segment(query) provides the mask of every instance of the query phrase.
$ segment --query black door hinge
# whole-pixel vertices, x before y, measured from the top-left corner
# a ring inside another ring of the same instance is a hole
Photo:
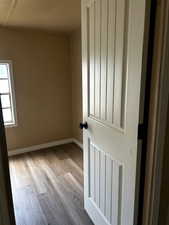
[[[146,134],[146,130],[144,124],[139,124],[138,129],[138,138],[139,140],[143,140],[145,138]]]

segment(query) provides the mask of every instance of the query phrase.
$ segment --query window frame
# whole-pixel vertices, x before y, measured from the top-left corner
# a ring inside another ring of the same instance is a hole
[[[12,60],[0,60],[0,65],[3,64],[8,64],[8,68],[9,72],[8,70],[9,76],[8,75],[9,89],[9,93],[11,106],[10,106],[12,114],[12,117],[13,121],[8,123],[3,122],[5,123],[4,124],[5,128],[15,127],[18,126],[17,114],[16,107],[15,89],[13,74],[13,65]],[[3,107],[2,108],[3,110]]]

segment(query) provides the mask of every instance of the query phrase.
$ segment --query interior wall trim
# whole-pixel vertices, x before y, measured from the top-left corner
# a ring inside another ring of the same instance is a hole
[[[76,146],[77,144],[79,148],[80,147],[82,151],[83,149],[83,143],[79,142],[77,139],[73,138],[72,140],[74,144],[75,142]]]
[[[74,143],[80,147],[82,150],[83,148],[83,144],[78,141],[77,139],[73,138],[67,138],[69,139],[64,139],[55,141],[42,144],[38,145],[30,146],[31,147],[20,148],[8,151],[8,156],[12,156],[21,154],[30,152],[35,151],[36,151],[47,148],[61,145],[70,143]]]

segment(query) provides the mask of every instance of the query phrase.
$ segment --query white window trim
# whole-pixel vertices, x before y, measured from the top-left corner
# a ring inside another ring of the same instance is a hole
[[[14,119],[14,123],[4,124],[5,126],[5,128],[17,127],[18,125],[17,115],[16,106],[15,90],[15,88],[13,74],[13,67],[12,60],[0,60],[0,64],[4,64],[2,63],[6,64],[5,63],[9,65],[9,80],[10,84],[11,84],[9,88],[10,88],[11,98],[12,99],[11,103]]]

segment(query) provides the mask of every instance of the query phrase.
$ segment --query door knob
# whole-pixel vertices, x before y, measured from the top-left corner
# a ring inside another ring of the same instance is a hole
[[[88,129],[88,125],[86,121],[85,123],[80,123],[80,129],[84,129],[82,128]]]

